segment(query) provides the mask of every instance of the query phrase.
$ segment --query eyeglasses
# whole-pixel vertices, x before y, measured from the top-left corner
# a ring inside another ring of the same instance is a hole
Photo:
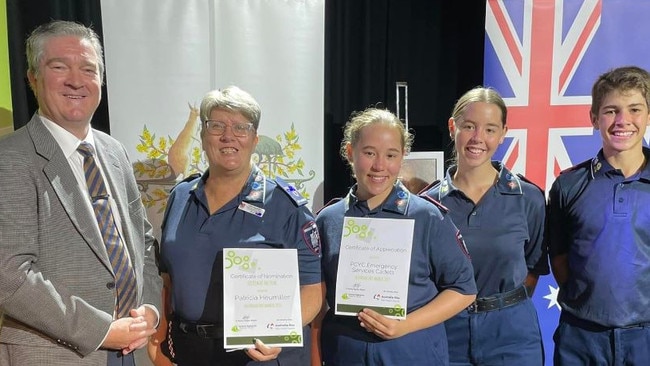
[[[234,136],[239,137],[248,137],[253,128],[253,123],[235,123],[230,126],[223,122],[219,121],[211,120],[206,120],[205,123],[205,127],[208,133],[212,135],[220,136],[224,134],[227,127],[230,127],[232,132]]]

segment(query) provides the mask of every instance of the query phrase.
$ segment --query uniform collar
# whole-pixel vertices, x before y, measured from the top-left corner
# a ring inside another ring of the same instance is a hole
[[[606,176],[605,174],[615,169],[608,163],[604,157],[602,148],[595,157],[591,161],[590,167],[591,175],[592,179],[598,177]]]
[[[610,165],[605,158],[602,149],[598,152],[597,156],[592,159],[590,166],[591,178],[601,177],[608,173],[616,169]],[[646,181],[650,181],[650,149],[645,147],[644,146],[642,151],[644,155],[646,162],[645,166],[641,172],[638,179],[642,179]]]
[[[243,201],[252,202],[264,202],[266,197],[266,182],[267,184],[263,171],[253,164],[250,174],[239,196],[243,196]],[[205,183],[209,175],[209,170],[206,170],[201,179],[197,180],[193,187],[192,186],[191,191],[198,191],[196,190],[204,191]]]
[[[515,195],[519,195],[523,194],[520,178],[515,174],[508,170],[501,162],[497,161],[493,161],[492,163],[495,168],[499,171],[498,177],[496,185],[498,192],[502,194]]]
[[[451,178],[457,169],[457,166],[454,165],[449,167],[446,172],[445,177],[441,180],[440,185],[438,191],[438,196],[436,200],[440,201],[450,193],[453,191],[458,190],[453,184],[453,180]]]
[[[389,195],[381,205],[373,211],[390,211],[401,215],[405,215],[407,211],[411,197],[408,190],[400,181],[396,181]],[[347,212],[351,206],[359,203],[359,199],[355,194],[357,187],[356,183],[350,190],[345,199],[345,212]]]
[[[263,171],[253,164],[251,172],[244,188],[242,191],[242,195],[244,195],[244,201],[251,202],[264,202],[266,194],[266,180]]]
[[[521,182],[518,176],[514,174],[505,167],[501,161],[492,161],[491,164],[498,172],[498,178],[495,186],[498,192],[502,194],[514,195],[518,195],[522,194]],[[444,178],[440,183],[437,200],[440,201],[449,194],[454,191],[458,191],[458,188],[454,186],[452,178],[458,168],[454,165],[449,167]]]

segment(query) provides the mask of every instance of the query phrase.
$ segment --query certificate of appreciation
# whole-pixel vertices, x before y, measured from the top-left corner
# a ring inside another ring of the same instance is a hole
[[[301,347],[303,343],[297,249],[269,249],[225,248],[223,266],[224,302],[224,349],[252,347],[254,338],[259,339],[268,346],[283,347]]]
[[[355,315],[365,307],[391,318],[404,319],[406,315],[409,275],[414,225],[414,219],[388,219],[345,217],[340,250],[336,286],[335,315]]]

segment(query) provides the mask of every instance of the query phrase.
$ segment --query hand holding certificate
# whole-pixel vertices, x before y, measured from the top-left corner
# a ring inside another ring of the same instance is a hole
[[[414,224],[414,220],[361,218],[345,217],[340,250],[337,276],[335,313],[339,315],[355,315],[364,308],[370,308],[385,316],[403,320],[406,316],[409,276]]]
[[[266,345],[272,347],[299,347],[303,345],[302,326],[297,254],[296,249],[246,249],[230,248],[224,250],[224,348],[228,349],[252,346],[255,338],[261,340]]]

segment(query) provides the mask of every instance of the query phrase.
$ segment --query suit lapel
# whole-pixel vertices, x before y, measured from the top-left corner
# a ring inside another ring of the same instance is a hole
[[[43,165],[43,172],[51,184],[68,217],[86,242],[100,260],[108,269],[112,269],[101,234],[97,226],[94,214],[86,203],[85,193],[80,190],[79,185],[66,158],[55,140],[36,114],[26,126],[33,141],[36,153],[48,161]]]

